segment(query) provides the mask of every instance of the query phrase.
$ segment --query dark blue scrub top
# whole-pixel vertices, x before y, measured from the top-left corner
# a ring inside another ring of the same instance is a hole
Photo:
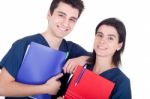
[[[15,78],[16,78],[17,74],[21,64],[27,47],[31,42],[35,42],[46,46],[49,46],[45,39],[44,38],[41,34],[37,34],[29,36],[28,36],[18,40],[15,42],[14,42],[12,46],[8,52],[4,57],[0,63],[0,66],[4,66],[11,75]],[[67,40],[63,39],[61,44],[59,48],[60,51],[68,52],[69,50],[69,54],[68,59],[78,57],[84,55],[89,55],[89,53],[80,46],[79,45],[74,43],[70,41],[65,41]],[[64,78],[61,79],[63,85],[63,83],[65,84],[67,80],[69,75],[65,75]],[[6,97],[6,99],[30,99],[26,97],[24,98],[18,98]],[[65,92],[61,91],[63,92],[58,92],[62,94]],[[63,89],[63,88],[64,87],[60,88]]]
[[[131,90],[130,81],[128,77],[118,68],[113,68],[111,69],[106,71],[100,74],[100,76],[104,77],[109,80],[115,83],[115,86],[111,94],[110,99],[132,99],[131,94]],[[88,64],[88,69],[91,70],[92,70],[93,67],[89,65]]]

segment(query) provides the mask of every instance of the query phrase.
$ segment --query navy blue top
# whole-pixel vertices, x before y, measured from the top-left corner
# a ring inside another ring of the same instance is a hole
[[[109,99],[129,99],[133,98],[131,96],[131,92],[130,81],[128,77],[118,68],[113,68],[111,69],[106,71],[100,74],[103,78],[104,77],[109,80],[114,82],[115,83],[115,87],[114,88]],[[92,70],[91,66],[89,69]]]
[[[29,36],[28,36],[18,40],[15,42],[14,42],[12,46],[8,52],[4,57],[0,63],[0,66],[4,66],[11,75],[15,78],[16,78],[17,74],[23,59],[24,55],[26,51],[27,46],[32,42],[34,42],[50,47],[47,42],[41,34],[37,34]],[[59,50],[66,52],[70,51],[69,52],[69,54],[68,59],[73,58],[84,55],[89,55],[89,53],[80,46],[70,41],[65,41],[67,40],[63,39],[61,44],[59,48]],[[61,79],[62,83],[62,89],[64,88],[63,83],[65,84],[67,80],[69,75],[66,75]],[[24,98],[17,98],[7,97],[4,99],[30,99],[26,97]],[[64,92],[62,91],[63,92],[58,92],[60,93]]]

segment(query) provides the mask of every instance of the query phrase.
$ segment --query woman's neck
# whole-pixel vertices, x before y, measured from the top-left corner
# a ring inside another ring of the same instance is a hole
[[[103,72],[115,67],[115,66],[112,62],[112,58],[104,57],[97,57],[95,63],[93,70],[93,72],[97,73],[95,74],[99,74],[103,73]]]

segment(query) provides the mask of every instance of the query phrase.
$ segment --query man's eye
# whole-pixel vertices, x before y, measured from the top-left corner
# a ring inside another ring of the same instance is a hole
[[[74,19],[70,19],[70,21],[75,22],[77,21]]]

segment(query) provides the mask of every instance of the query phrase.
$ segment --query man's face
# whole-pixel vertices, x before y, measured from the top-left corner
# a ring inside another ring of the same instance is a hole
[[[52,15],[51,15],[49,11],[48,16],[48,25],[49,33],[50,31],[53,35],[54,36],[58,38],[62,38],[64,37],[71,32],[74,26],[75,25],[78,18],[79,10],[74,8],[71,6],[62,2],[61,1],[58,5],[58,6],[54,11]]]

